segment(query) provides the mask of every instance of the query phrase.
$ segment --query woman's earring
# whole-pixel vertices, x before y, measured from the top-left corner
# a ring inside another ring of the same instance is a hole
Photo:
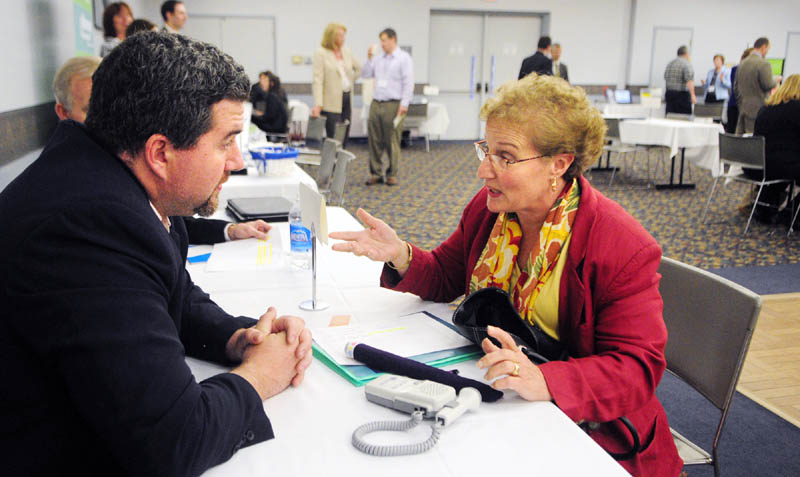
[[[557,177],[553,176],[551,184],[551,188],[554,193],[557,189]]]

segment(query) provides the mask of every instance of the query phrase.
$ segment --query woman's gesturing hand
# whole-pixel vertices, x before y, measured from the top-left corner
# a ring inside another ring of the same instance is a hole
[[[333,244],[332,249],[336,251],[349,252],[359,256],[365,256],[374,261],[391,262],[398,269],[406,268],[408,264],[408,249],[404,241],[400,240],[394,230],[383,221],[372,216],[360,207],[355,215],[367,226],[364,230],[351,232],[333,232],[329,234],[330,238],[345,242]]]

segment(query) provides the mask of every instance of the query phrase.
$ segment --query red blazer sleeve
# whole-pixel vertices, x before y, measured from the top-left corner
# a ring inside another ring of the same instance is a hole
[[[483,188],[465,208],[457,228],[445,241],[432,251],[425,251],[412,244],[413,258],[409,268],[402,279],[396,271],[385,265],[381,277],[381,286],[399,291],[413,293],[424,299],[439,302],[449,302],[467,292],[469,278],[477,260],[486,243],[489,234],[497,216],[486,209],[486,192]]]

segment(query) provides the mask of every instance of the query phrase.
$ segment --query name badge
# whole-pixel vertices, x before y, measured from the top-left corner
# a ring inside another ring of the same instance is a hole
[[[382,88],[386,88],[388,85],[388,80],[384,79],[381,79],[377,81],[377,86]]]

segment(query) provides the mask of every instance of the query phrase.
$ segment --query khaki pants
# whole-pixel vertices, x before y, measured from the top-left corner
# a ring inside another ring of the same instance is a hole
[[[369,166],[371,178],[381,178],[383,174],[383,168],[382,155],[385,150],[389,158],[389,166],[386,172],[386,177],[396,177],[398,170],[400,155],[400,143],[404,118],[395,128],[393,123],[400,105],[400,101],[389,101],[381,102],[373,100],[370,106],[368,125]]]

